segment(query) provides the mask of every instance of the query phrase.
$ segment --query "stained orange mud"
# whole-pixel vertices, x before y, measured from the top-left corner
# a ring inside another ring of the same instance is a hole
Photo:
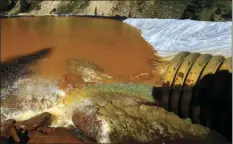
[[[64,62],[68,58],[76,58],[89,60],[103,67],[106,72],[113,76],[126,75],[133,75],[151,71],[151,68],[147,60],[153,58],[154,52],[149,44],[142,38],[140,33],[134,28],[119,21],[103,19],[88,18],[66,17],[26,17],[22,18],[13,18],[1,20],[1,62],[15,56],[28,54],[47,47],[54,47],[54,50],[50,56],[40,61],[39,65],[41,74],[51,77],[53,76],[58,77],[68,72]]]

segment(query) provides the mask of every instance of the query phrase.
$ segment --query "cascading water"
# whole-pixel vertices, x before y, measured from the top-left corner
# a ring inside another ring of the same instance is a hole
[[[50,112],[58,117],[57,120],[53,121],[52,125],[57,126],[65,126],[71,124],[71,120],[65,120],[67,115],[69,111],[66,106],[65,106],[61,103],[59,103],[59,101],[64,95],[65,97],[65,92],[61,90],[57,87],[57,81],[50,79],[46,79],[42,77],[35,77],[33,78],[21,79],[15,82],[12,88],[5,88],[1,89],[1,100],[2,104],[1,109],[1,114],[2,120],[8,119],[25,120],[29,118],[39,114],[43,112]]]

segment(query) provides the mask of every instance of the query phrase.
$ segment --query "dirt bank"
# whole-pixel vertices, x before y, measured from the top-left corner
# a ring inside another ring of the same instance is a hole
[[[59,14],[69,13],[83,15],[100,15],[111,16],[118,15],[130,17],[151,18],[164,18],[187,19],[213,21],[231,20],[232,14],[232,0],[170,0],[165,0],[135,1],[91,1],[87,0],[77,1],[69,1],[32,1],[28,8],[27,13],[37,15],[41,15],[54,13]],[[9,14],[16,14],[20,13],[20,6],[19,2],[13,6],[9,6],[5,8]]]

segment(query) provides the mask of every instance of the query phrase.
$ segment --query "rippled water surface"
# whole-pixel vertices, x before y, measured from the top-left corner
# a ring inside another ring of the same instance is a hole
[[[147,62],[148,58],[152,58],[154,52],[136,29],[119,21],[105,19],[91,18],[63,17],[26,17],[24,18],[11,18],[2,20],[1,25],[1,61],[5,60],[12,57],[23,54],[27,54],[46,47],[54,47],[53,53],[47,58],[40,62],[41,73],[51,76],[59,76],[67,72],[65,65],[65,58],[77,58],[89,60],[105,68],[105,71],[113,75],[130,75],[148,71],[151,69]]]
[[[148,43],[144,40],[136,29],[119,21],[103,19],[68,17],[26,17],[22,18],[15,18],[3,19],[1,22],[1,62],[16,56],[29,54],[47,47],[53,47],[54,49],[51,55],[40,61],[37,65],[40,69],[41,75],[49,77],[53,79],[44,79],[44,77],[24,79],[19,80],[15,83],[13,88],[8,88],[0,91],[3,97],[4,95],[4,100],[1,109],[2,113],[1,117],[8,118],[14,118],[18,120],[21,120],[29,118],[44,111],[48,111],[58,116],[59,118],[56,125],[63,126],[70,123],[71,118],[66,121],[69,113],[73,111],[70,109],[67,110],[63,104],[59,103],[61,98],[65,95],[58,87],[56,80],[65,74],[69,73],[67,68],[66,61],[69,58],[75,58],[88,60],[98,65],[106,71],[110,76],[126,75],[124,76],[138,74],[144,72],[150,72],[151,68],[147,60],[153,58],[154,52]],[[8,91],[13,89],[13,94],[9,95]]]

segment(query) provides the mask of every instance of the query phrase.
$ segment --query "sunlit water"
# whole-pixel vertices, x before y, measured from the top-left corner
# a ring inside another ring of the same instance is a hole
[[[147,62],[148,58],[152,58],[154,53],[152,49],[135,28],[119,21],[103,19],[68,17],[35,17],[31,18],[15,18],[2,20],[1,43],[1,61],[17,55],[29,53],[47,47],[54,47],[54,50],[51,56],[41,61],[41,71],[47,75],[60,75],[66,73],[65,60],[67,58],[77,58],[90,60],[103,67],[106,71],[112,75],[128,75],[141,73],[150,70],[150,67]]]
[[[58,88],[57,81],[61,76],[69,72],[65,64],[66,58],[77,58],[91,61],[103,67],[106,72],[113,76],[124,75],[133,75],[151,71],[151,68],[148,63],[148,59],[153,57],[154,52],[148,44],[141,37],[139,32],[130,26],[118,21],[102,19],[66,17],[35,17],[31,18],[14,18],[1,20],[1,62],[15,56],[28,54],[30,53],[46,47],[54,47],[54,50],[50,56],[40,61],[37,65],[39,67],[38,76],[25,79],[21,79],[15,83],[13,87],[6,88],[1,90],[1,97],[4,103],[1,108],[1,114],[2,120],[10,118],[13,118],[17,120],[23,120],[47,110],[58,117],[53,122],[53,126],[65,126],[72,125],[71,117],[73,108],[63,104],[60,99],[66,95],[66,93]],[[9,94],[9,90],[13,90],[13,93]],[[83,105],[86,103],[81,103],[78,105]]]

